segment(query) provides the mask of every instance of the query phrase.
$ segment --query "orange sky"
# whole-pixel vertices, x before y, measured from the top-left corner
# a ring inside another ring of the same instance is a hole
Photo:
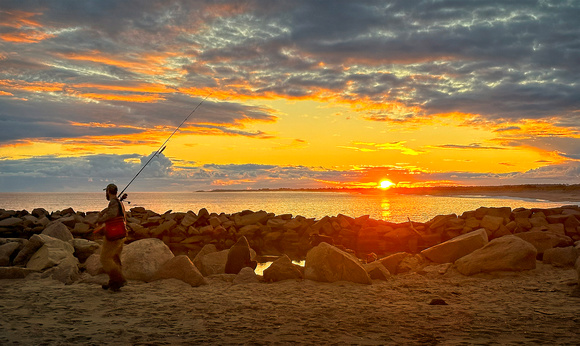
[[[450,15],[441,8],[395,3],[334,3],[332,9],[308,2],[274,5],[265,10],[260,1],[236,5],[211,6],[193,2],[176,2],[173,6],[159,2],[131,7],[130,1],[98,9],[85,7],[35,7],[10,1],[0,7],[0,118],[4,126],[0,138],[0,191],[46,190],[74,182],[73,190],[90,190],[106,181],[126,182],[202,100],[208,98],[177,132],[137,189],[148,190],[155,179],[162,182],[156,189],[270,188],[375,187],[387,179],[399,186],[446,185],[489,185],[531,183],[579,183],[578,161],[580,157],[578,64],[573,59],[574,41],[558,35],[564,30],[577,30],[565,25],[570,4],[557,6],[548,11],[538,6],[469,4]],[[512,34],[527,21],[530,37]],[[421,21],[399,21],[416,15]],[[553,26],[553,16],[563,22]]]

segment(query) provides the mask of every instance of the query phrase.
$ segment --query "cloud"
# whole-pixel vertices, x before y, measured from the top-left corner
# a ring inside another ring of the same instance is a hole
[[[413,156],[425,153],[425,151],[417,150],[410,148],[405,145],[406,141],[397,141],[399,142],[383,143],[375,143],[353,142],[351,146],[339,146],[339,148],[356,150],[363,152],[372,152],[382,150],[395,150],[399,151],[403,154],[408,155],[413,155]]]
[[[580,177],[580,163],[575,162],[547,166],[525,172],[496,173],[444,172],[430,172],[411,166],[374,166],[352,167],[345,169],[331,169],[320,167],[265,165],[261,164],[201,164],[168,158],[162,154],[156,157],[131,154],[120,155],[102,154],[76,157],[42,156],[18,160],[0,159],[0,192],[28,191],[32,192],[55,191],[99,191],[110,182],[116,183],[123,189],[150,158],[151,161],[130,186],[129,191],[190,191],[220,189],[305,188],[346,187],[376,187],[381,180],[388,179],[401,186],[428,185],[445,183],[464,185],[496,185],[558,182],[571,184],[576,183]]]
[[[508,148],[503,147],[491,146],[487,146],[483,145],[480,143],[472,143],[468,145],[466,145],[448,144],[436,146],[429,146],[434,148],[453,149],[463,149],[474,150],[472,149],[481,150],[504,150]]]
[[[3,26],[17,31],[32,28],[53,34],[37,44],[48,53],[40,61],[35,50],[9,55],[3,63],[13,65],[10,76],[26,76],[23,63],[44,68],[45,79],[62,80],[66,75],[85,80],[149,80],[148,73],[159,74],[164,85],[199,86],[229,90],[234,95],[293,98],[327,96],[347,100],[364,98],[377,103],[394,102],[411,108],[420,107],[414,116],[451,112],[478,114],[490,119],[515,119],[570,115],[579,108],[580,92],[578,85],[580,53],[575,48],[580,37],[577,22],[578,4],[571,2],[550,3],[487,1],[483,2],[429,1],[411,4],[406,1],[297,1],[289,3],[223,1],[219,5],[204,1],[158,3],[133,0],[120,3],[112,1],[91,2],[65,1],[39,8],[19,1],[4,1],[3,7],[14,19]],[[392,117],[388,113],[366,117],[371,120],[384,120]],[[88,98],[99,99],[107,96],[86,94]],[[165,95],[159,95],[155,101],[165,101]]]

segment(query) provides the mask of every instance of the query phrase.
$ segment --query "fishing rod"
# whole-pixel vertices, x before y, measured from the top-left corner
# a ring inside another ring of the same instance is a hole
[[[189,114],[176,128],[172,133],[165,141],[141,168],[125,187],[119,194],[118,197],[121,201],[127,198],[127,194],[123,194],[131,184],[139,175],[144,169],[155,157],[160,155],[165,149],[168,142],[179,129],[203,103],[212,93],[211,92],[205,97],[201,101]]]

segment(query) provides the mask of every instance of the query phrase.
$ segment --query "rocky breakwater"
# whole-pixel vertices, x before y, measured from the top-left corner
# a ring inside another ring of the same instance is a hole
[[[127,214],[128,244],[141,240],[156,239],[180,259],[175,262],[182,264],[190,260],[203,275],[219,273],[228,251],[241,237],[245,237],[253,252],[263,256],[281,256],[294,260],[308,259],[309,252],[323,242],[338,250],[345,266],[335,269],[344,271],[351,259],[356,259],[373,279],[410,271],[420,271],[428,265],[450,263],[456,263],[481,250],[499,239],[505,238],[509,240],[494,248],[512,248],[524,249],[520,257],[516,256],[513,260],[527,262],[519,268],[531,268],[530,258],[544,259],[555,265],[569,265],[577,261],[578,252],[573,243],[580,240],[580,207],[572,205],[546,209],[479,208],[462,214],[439,215],[426,222],[411,222],[395,223],[372,219],[368,216],[352,217],[344,215],[328,216],[318,220],[289,214],[277,215],[263,211],[242,211],[234,214],[210,213],[205,208],[198,211],[157,213],[140,207],[132,208]],[[77,212],[71,208],[50,213],[40,207],[31,211],[0,210],[0,264],[4,271],[3,277],[22,277],[29,271],[41,271],[45,274],[60,278],[64,282],[70,282],[92,263],[88,259],[99,247],[99,236],[94,234],[97,212]],[[342,277],[311,266],[307,263],[307,277]],[[321,255],[309,255],[325,267],[325,258],[339,255],[325,247]],[[43,265],[28,265],[32,257],[42,255]],[[487,270],[465,265],[465,272],[470,274]],[[207,246],[211,247],[211,253],[199,258]],[[56,275],[52,272],[64,262],[60,273]],[[483,256],[474,261],[481,262],[490,258]],[[292,266],[286,266],[288,271],[296,273]],[[215,265],[201,266],[204,261]],[[531,246],[522,246],[520,240]],[[93,263],[99,261],[93,256]]]

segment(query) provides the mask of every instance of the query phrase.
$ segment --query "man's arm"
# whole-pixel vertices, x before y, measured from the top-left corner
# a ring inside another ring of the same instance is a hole
[[[118,208],[119,208],[116,202],[117,201],[111,200],[109,203],[108,207],[99,213],[99,218],[97,219],[97,223],[102,223],[114,218],[118,216]]]

